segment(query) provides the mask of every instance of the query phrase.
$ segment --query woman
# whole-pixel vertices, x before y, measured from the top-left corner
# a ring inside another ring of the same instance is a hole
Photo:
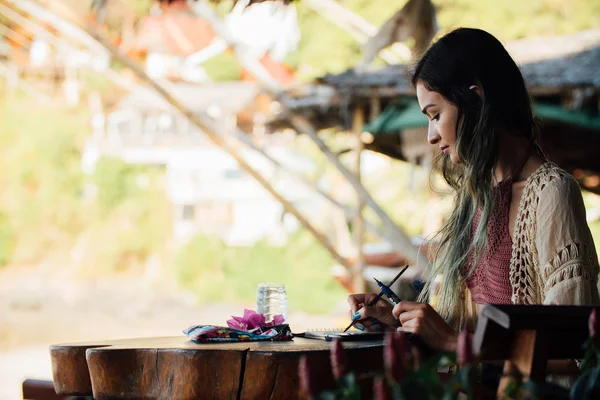
[[[417,302],[402,302],[394,308],[382,300],[375,307],[363,307],[376,295],[361,294],[349,296],[353,317],[362,319],[359,328],[379,329],[379,323],[417,334],[432,347],[447,350],[455,350],[458,332],[463,329],[473,329],[478,311],[484,304],[600,304],[597,285],[599,267],[592,237],[586,222],[585,211],[579,186],[570,175],[546,159],[541,149],[530,100],[520,70],[499,41],[483,30],[461,28],[448,34],[433,44],[417,65],[412,79],[422,111],[429,119],[428,142],[439,148],[443,176],[454,191],[455,208],[437,237],[439,242],[432,261],[433,276],[442,275],[435,309],[423,302],[432,291],[431,279]]]

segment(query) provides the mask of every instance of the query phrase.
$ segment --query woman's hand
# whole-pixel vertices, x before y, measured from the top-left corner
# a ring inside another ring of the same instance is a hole
[[[433,348],[442,350],[451,351],[456,350],[456,346],[458,335],[445,321],[429,304],[407,301],[403,301],[394,307],[392,312],[394,317],[403,325],[397,331],[410,332],[419,335],[423,341]]]
[[[370,331],[374,330],[378,330],[377,325],[380,325],[378,329],[383,329],[385,326],[394,327],[400,326],[399,321],[392,315],[392,305],[381,298],[374,306],[366,306],[378,295],[373,293],[368,294],[356,294],[348,296],[348,303],[350,304],[351,310],[350,315],[352,319],[357,319],[361,320],[355,324],[358,328],[363,327]]]

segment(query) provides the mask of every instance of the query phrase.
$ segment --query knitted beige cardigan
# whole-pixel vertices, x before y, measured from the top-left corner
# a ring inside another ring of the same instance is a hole
[[[515,224],[509,276],[512,291],[511,304],[558,304],[567,305],[600,304],[598,285],[599,264],[593,241],[586,219],[586,213],[579,185],[572,176],[553,163],[547,161],[535,171],[526,181],[519,207]],[[473,326],[480,306],[472,302],[468,289],[464,288],[463,304],[468,325]]]

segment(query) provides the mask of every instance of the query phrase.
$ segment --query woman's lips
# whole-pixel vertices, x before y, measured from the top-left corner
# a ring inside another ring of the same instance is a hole
[[[440,147],[440,150],[443,152],[441,153],[448,154],[449,150],[449,146],[442,146],[444,147]]]

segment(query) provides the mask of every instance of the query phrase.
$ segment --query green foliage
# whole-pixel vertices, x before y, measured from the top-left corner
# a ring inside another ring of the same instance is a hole
[[[435,352],[412,343],[408,349],[404,346],[396,347],[390,337],[398,334],[388,331],[385,342],[383,369],[386,373],[381,376],[381,370],[364,371],[360,375],[351,370],[341,378],[336,380],[337,388],[314,393],[316,377],[309,364],[305,364],[299,371],[302,390],[308,398],[316,400],[355,400],[361,398],[358,382],[369,383],[372,379],[376,399],[413,400],[445,400],[495,398],[495,388],[482,386],[482,362],[476,358],[463,365],[459,360],[459,353],[472,352],[471,345],[459,344],[456,352]],[[584,345],[585,358],[580,375],[569,390],[555,383],[526,380],[515,367],[511,372],[503,372],[506,381],[503,393],[497,398],[506,399],[532,400],[545,399],[596,399],[600,393],[600,349],[596,333],[590,332],[590,337]],[[336,352],[336,357],[331,357],[332,370],[348,370],[344,349],[336,350],[333,344],[331,352]],[[452,366],[458,366],[456,371],[448,380],[442,380],[438,372]],[[402,379],[394,379],[394,371],[400,367]],[[385,391],[378,384],[383,383]],[[595,320],[590,315],[590,321]],[[320,367],[318,373],[323,373]]]
[[[185,287],[192,289],[197,293],[200,302],[221,301],[239,301],[253,304],[256,300],[257,283],[265,281],[279,282],[286,285],[289,308],[308,312],[321,313],[329,312],[346,295],[339,284],[334,281],[329,272],[332,261],[328,253],[306,232],[297,232],[284,247],[276,248],[260,242],[252,247],[236,248],[227,247],[217,238],[206,236],[197,236],[181,248],[175,258],[174,266],[178,281]]]
[[[127,198],[135,195],[140,192],[137,181],[138,178],[142,177],[141,172],[144,168],[128,164],[119,158],[102,157],[97,163],[92,182],[96,185],[98,194],[98,205],[103,218],[114,210]]]
[[[500,40],[505,41],[535,36],[567,34],[587,29],[600,27],[600,2],[584,0],[532,0],[528,1],[516,0],[433,0],[436,7],[438,22],[441,34],[454,28],[464,26],[484,29],[497,36]],[[360,44],[347,33],[330,21],[319,15],[300,0],[296,6],[298,10],[299,23],[302,34],[302,38],[297,51],[289,55],[287,61],[298,69],[300,78],[309,80],[328,73],[338,73],[355,66],[362,54]],[[339,2],[349,9],[364,18],[377,28],[405,4],[405,0],[388,1],[347,0]]]
[[[241,77],[241,67],[235,56],[228,51],[226,51],[206,61],[202,66],[210,78],[215,81],[230,81],[239,80]]]
[[[0,145],[5,151],[0,160],[0,208],[6,216],[6,225],[12,227],[15,239],[14,248],[21,260],[30,260],[41,256],[47,249],[79,229],[81,221],[77,199],[81,189],[83,175],[80,170],[80,156],[78,145],[87,129],[86,114],[62,113],[36,108],[19,98],[15,98],[12,102],[5,102],[0,105]]]
[[[438,13],[438,21],[443,31],[457,27],[466,26],[485,29],[503,41],[524,38],[533,36],[556,35],[571,33],[600,26],[600,3],[586,0],[573,0],[567,2],[559,0],[532,0],[528,1],[512,0],[507,0],[500,2],[492,0],[434,0]]]
[[[116,271],[139,269],[148,261],[151,256],[160,256],[171,235],[170,205],[161,188],[151,187],[145,189],[139,188],[135,189],[135,193],[119,193],[120,200],[112,204],[110,213],[103,207],[104,217],[94,218],[82,236],[85,245],[82,250],[89,255],[81,263],[81,269],[87,274],[104,274]],[[118,181],[126,180],[127,173],[117,177]]]
[[[84,201],[83,196],[86,179],[81,169],[81,146],[89,132],[89,115],[82,110],[45,109],[20,97],[0,104],[0,147],[6,150],[0,160],[0,266],[8,262],[21,263],[35,263],[56,256],[61,262],[68,263],[73,249],[82,251],[83,257],[78,264],[106,272],[129,267],[142,262],[152,253],[160,253],[170,237],[170,208],[163,190],[155,182],[157,173],[151,169],[131,166],[115,159],[101,159],[91,182],[97,185],[98,197],[94,200]]]
[[[11,225],[10,226],[10,221],[7,215],[1,212],[0,217],[0,267],[7,265],[11,260],[12,254],[14,250],[15,234]]]

